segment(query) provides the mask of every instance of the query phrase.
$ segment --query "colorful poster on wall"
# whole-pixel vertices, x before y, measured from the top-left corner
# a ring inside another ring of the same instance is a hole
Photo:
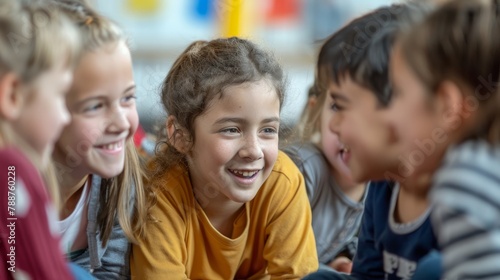
[[[126,8],[133,13],[139,14],[142,15],[149,15],[154,14],[159,11],[162,0],[126,0]]]
[[[266,21],[270,23],[281,22],[291,22],[298,21],[300,17],[300,8],[301,10],[300,4],[298,0],[269,0],[269,7],[266,14]]]
[[[210,20],[212,16],[213,11],[213,4],[214,6],[213,0],[194,0],[194,13],[196,17],[197,18],[201,20]]]

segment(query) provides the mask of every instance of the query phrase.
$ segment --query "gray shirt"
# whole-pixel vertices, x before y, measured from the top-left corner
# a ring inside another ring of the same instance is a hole
[[[101,178],[96,175],[92,175],[92,181],[88,209],[88,221],[87,230],[88,247],[83,253],[71,259],[71,261],[89,271],[96,279],[130,279],[129,259],[131,247],[129,242],[121,228],[117,219],[115,219],[115,223],[106,247],[102,246],[100,231],[97,225],[97,218],[99,210],[99,201],[101,182]]]
[[[342,251],[347,244],[356,240],[356,234],[359,228],[363,211],[367,190],[360,202],[353,201],[341,191],[334,177],[331,173],[329,163],[320,150],[313,143],[305,143],[288,146],[284,150],[291,158],[301,171],[304,177],[307,191],[312,211],[312,225],[315,236],[318,256],[320,263],[327,264]]]

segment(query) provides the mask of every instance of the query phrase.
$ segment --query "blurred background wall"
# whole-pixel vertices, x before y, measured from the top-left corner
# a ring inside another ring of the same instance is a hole
[[[390,0],[93,0],[94,5],[100,12],[116,21],[128,34],[134,62],[134,73],[137,85],[137,104],[141,122],[147,131],[152,131],[155,125],[163,125],[164,112],[158,97],[159,87],[176,57],[194,40],[208,40],[223,36],[241,36],[252,40],[275,54],[282,64],[288,79],[288,95],[282,111],[283,123],[290,125],[296,123],[306,102],[308,88],[313,83],[315,58],[323,40],[351,19],[377,7],[395,2]]]

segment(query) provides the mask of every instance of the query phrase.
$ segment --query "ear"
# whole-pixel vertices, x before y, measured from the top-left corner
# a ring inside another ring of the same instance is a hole
[[[308,105],[306,105],[310,108],[313,108],[317,103],[317,98],[316,96],[312,96],[308,98]]]
[[[18,118],[21,113],[24,104],[26,100],[26,97],[23,93],[20,88],[21,83],[18,77],[13,73],[8,73],[0,77],[0,116],[8,120],[14,120]]]
[[[437,89],[435,103],[436,104],[435,108],[437,111],[438,116],[442,117],[442,121],[443,127],[447,130],[453,130],[462,124],[462,117],[464,113],[464,96],[459,86],[454,82],[448,80],[440,83]]]
[[[185,154],[189,152],[189,135],[186,130],[180,126],[174,116],[168,116],[166,123],[167,137],[167,141],[181,153]]]

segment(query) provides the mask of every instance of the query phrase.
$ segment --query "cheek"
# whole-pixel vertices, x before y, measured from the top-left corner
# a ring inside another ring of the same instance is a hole
[[[231,141],[224,140],[213,137],[197,137],[194,145],[191,151],[190,155],[194,161],[200,162],[204,162],[208,168],[218,168],[222,165],[224,165],[232,159],[237,152],[234,143]],[[199,132],[197,135],[201,135]]]
[[[325,103],[325,106],[324,106],[319,109],[323,110],[321,112],[320,118],[321,116],[321,123],[323,127],[324,125],[328,123],[333,112],[330,110],[329,106],[326,105],[329,105]]]
[[[277,159],[279,151],[278,145],[278,141],[276,141],[271,144],[270,143],[270,147],[268,147],[266,153],[268,158],[269,157],[273,162]]]
[[[383,127],[377,122],[375,120],[373,116],[368,116],[360,113],[355,117],[353,117],[349,123],[344,126],[344,137],[340,140],[351,148],[351,153],[355,156],[364,157],[366,154],[375,152],[382,149],[384,138]]]
[[[427,124],[426,120],[428,116],[423,112],[422,108],[416,107],[418,106],[413,106],[413,108],[408,108],[404,117],[402,113],[402,115],[399,119],[398,129],[402,135],[402,137],[405,141],[410,142],[414,139],[417,138],[426,131],[426,124]]]
[[[340,145],[339,139],[337,135],[333,133],[329,132],[327,132],[321,134],[321,147],[325,155],[330,159],[331,159],[336,156],[338,150]]]
[[[129,121],[130,125],[130,136],[132,136],[136,131],[139,124],[139,119],[137,111],[135,107],[134,108],[130,110],[127,117]]]
[[[72,123],[65,128],[62,134],[60,143],[68,147],[75,149],[81,153],[85,152],[99,140],[102,136],[102,131],[98,125],[96,125],[92,122],[86,122],[74,119]]]
[[[344,114],[339,126],[339,133],[340,137],[339,141],[349,146],[354,146],[357,141],[358,137],[358,129],[362,129],[358,120],[355,113],[350,115],[350,113],[348,114]]]

